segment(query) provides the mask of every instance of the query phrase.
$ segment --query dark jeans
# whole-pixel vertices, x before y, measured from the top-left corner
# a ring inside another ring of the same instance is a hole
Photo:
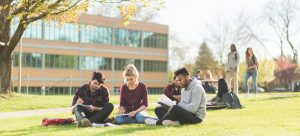
[[[159,106],[155,108],[155,113],[158,118],[158,119],[162,119],[164,115],[169,111],[164,108],[160,106]]]
[[[161,119],[159,117],[160,115],[155,114],[158,116],[159,119],[156,124],[158,125],[162,125],[162,121],[166,120],[179,121],[181,125],[182,124],[193,124],[200,123],[203,121],[200,118],[196,117],[196,115],[187,111],[180,107],[176,105],[175,105],[171,107]],[[163,109],[158,108],[154,110],[156,111],[154,112],[159,111],[159,114],[164,112],[163,111],[164,109]]]
[[[101,110],[97,111],[91,112],[86,108],[79,105],[75,107],[75,116],[77,121],[80,120],[85,117],[92,123],[104,123],[104,121],[110,114],[113,110],[114,108],[113,104],[109,103],[108,103],[104,104],[104,105]]]

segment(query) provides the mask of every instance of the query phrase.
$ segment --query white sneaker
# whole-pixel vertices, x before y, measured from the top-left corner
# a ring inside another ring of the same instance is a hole
[[[161,123],[165,126],[173,126],[180,125],[179,121],[178,121],[165,120]]]
[[[109,123],[105,123],[105,126],[114,127],[116,127],[120,125],[116,125],[108,122]]]
[[[106,125],[104,124],[99,123],[101,124],[98,123],[93,123],[92,126],[95,127],[104,127]]]
[[[147,118],[146,120],[145,118],[145,124],[150,125],[156,125],[156,122],[159,120],[151,118]]]
[[[86,118],[82,118],[84,119],[81,119],[80,123],[80,127],[91,127],[92,125],[90,121]]]

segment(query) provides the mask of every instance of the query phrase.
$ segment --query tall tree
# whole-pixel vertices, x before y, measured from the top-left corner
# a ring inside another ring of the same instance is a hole
[[[216,45],[216,49],[218,60],[220,64],[225,65],[228,53],[230,50],[229,46],[233,43],[236,45],[239,50],[241,46],[245,46],[251,42],[253,38],[245,33],[247,30],[245,24],[249,19],[250,18],[242,14],[241,14],[235,18],[230,18],[230,20],[226,20],[221,18],[219,20],[215,21],[217,23],[207,23],[208,34],[206,34],[208,42]]]
[[[299,38],[300,34],[299,29],[299,22],[297,18],[300,14],[300,5],[297,0],[270,0],[264,8],[264,13],[261,17],[254,20],[245,22],[245,27],[246,25],[248,30],[247,32],[250,36],[266,49],[266,53],[270,54],[266,47],[266,42],[271,43],[269,42],[276,43],[272,45],[277,45],[280,49],[281,57],[284,57],[288,55],[286,49],[290,49],[293,55],[292,63],[297,63],[298,59],[298,50],[300,46]],[[277,58],[270,56],[276,61],[277,61]]]
[[[298,56],[298,52],[297,45],[296,41],[292,41],[292,37],[298,34],[299,34],[297,29],[296,31],[294,27],[298,26],[300,25],[296,23],[297,16],[299,16],[300,14],[300,6],[297,0],[271,0],[266,7],[266,13],[269,24],[271,25],[278,38],[280,44],[282,57],[284,56],[283,49],[283,45],[285,41],[287,45],[290,49],[291,49],[293,54],[293,58],[292,62],[297,64]]]
[[[67,22],[73,22],[77,21],[78,15],[82,12],[86,11],[94,2],[111,3],[123,3],[118,6],[125,25],[128,25],[133,17],[140,7],[152,7],[156,9],[161,8],[165,1],[159,0],[117,0],[76,0],[0,0],[0,65],[0,82],[1,93],[6,94],[10,92],[11,73],[12,53],[19,41],[27,27],[31,23],[41,19],[46,21],[53,20],[58,21],[62,23]],[[11,30],[12,20],[18,20],[17,28],[12,34]]]
[[[221,67],[215,59],[213,55],[211,50],[206,43],[207,42],[203,42],[200,47],[199,51],[198,56],[196,59],[195,65],[191,68],[193,68],[192,74],[195,74],[197,70],[203,70],[210,69],[213,75],[221,76],[222,72],[221,73],[222,69]]]

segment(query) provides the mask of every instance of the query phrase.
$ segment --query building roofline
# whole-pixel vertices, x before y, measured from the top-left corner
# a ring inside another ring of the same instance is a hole
[[[98,15],[93,15],[85,13],[82,13],[79,18],[79,22],[83,24],[93,25],[98,26],[113,27],[125,29],[134,30],[140,30],[152,32],[156,32],[161,33],[168,34],[169,28],[169,26],[167,25],[155,23],[148,22],[142,21],[138,21],[134,20],[131,22],[133,23],[126,26],[123,24],[122,19],[116,18],[106,17]]]

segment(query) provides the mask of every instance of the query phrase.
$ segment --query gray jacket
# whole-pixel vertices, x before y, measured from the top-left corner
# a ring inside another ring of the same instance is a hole
[[[202,120],[205,118],[206,114],[206,95],[204,90],[201,84],[197,84],[197,79],[195,78],[194,77],[187,88],[183,88],[181,92],[181,101],[177,105],[188,111],[195,114],[196,116]]]

